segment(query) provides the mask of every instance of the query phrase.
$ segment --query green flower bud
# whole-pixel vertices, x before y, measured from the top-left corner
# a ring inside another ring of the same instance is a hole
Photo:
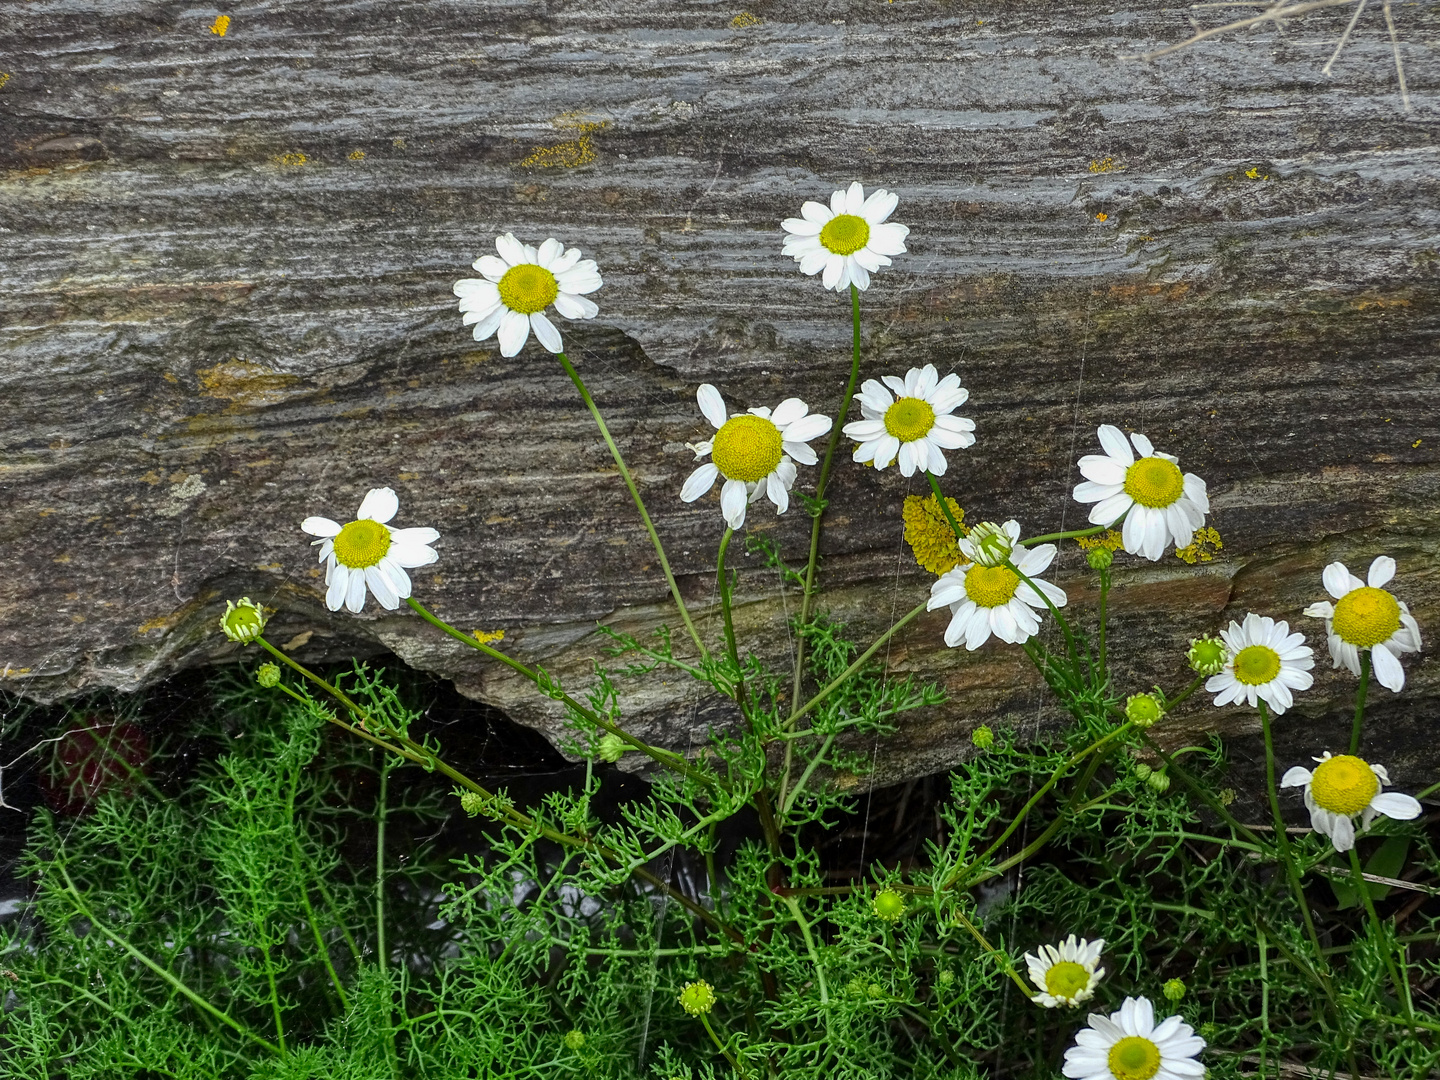
[[[990,567],[1003,565],[1010,557],[1013,549],[1013,542],[1003,527],[992,522],[984,522],[972,528],[964,540],[960,541],[961,551],[981,566]]]
[[[875,915],[882,920],[893,923],[898,921],[904,916],[907,906],[905,899],[901,894],[892,889],[885,889],[875,896],[872,907]]]
[[[1205,1040],[1207,1044],[1213,1044],[1220,1032],[1219,1026],[1213,1022],[1206,1022],[1201,1024],[1197,1032]]]
[[[265,663],[257,670],[256,679],[260,686],[267,688],[272,688],[278,685],[281,680],[281,671],[278,665],[271,663]]]
[[[716,1000],[716,996],[710,984],[702,979],[685,985],[678,997],[678,1001],[687,1014],[696,1017],[707,1014],[711,1011]]]
[[[1191,640],[1191,646],[1186,655],[1187,661],[1192,670],[1203,676],[1210,676],[1220,673],[1224,668],[1228,652],[1224,643],[1219,637],[1203,636]]]
[[[461,808],[471,817],[478,815],[484,809],[485,801],[477,792],[467,790],[460,795]]]
[[[222,630],[228,639],[243,644],[248,644],[260,636],[264,629],[267,621],[264,609],[246,597],[241,599],[238,603],[227,601],[227,608],[220,621]]]
[[[1145,781],[1150,788],[1158,794],[1163,794],[1168,790],[1171,785],[1171,779],[1163,768],[1156,770],[1152,770],[1151,774],[1147,777]]]
[[[628,747],[627,743],[617,735],[607,732],[599,741],[597,749],[597,755],[601,760],[611,763],[617,762],[624,753]]]
[[[1166,714],[1160,698],[1156,694],[1143,693],[1130,696],[1125,704],[1125,716],[1128,721],[1141,728],[1149,728]]]
[[[992,747],[994,743],[994,734],[991,728],[987,725],[981,725],[972,732],[971,739],[974,746],[981,750],[986,750]]]
[[[578,1030],[573,1030],[564,1035],[563,1042],[568,1049],[576,1051],[580,1050],[586,1043],[586,1037],[582,1031]]]
[[[1172,978],[1163,985],[1162,992],[1165,998],[1172,1002],[1178,1002],[1183,999],[1186,993],[1186,987],[1184,982],[1178,978]]]
[[[1098,571],[1108,569],[1114,562],[1114,552],[1104,547],[1091,548],[1087,553],[1087,562],[1092,569]]]
[[[1232,788],[1226,788],[1218,792],[1217,799],[1221,806],[1227,807],[1234,803],[1237,797],[1236,791]]]
[[[884,990],[880,985],[872,983],[867,989],[867,996],[871,999],[878,999],[884,996]]]
[[[947,986],[951,985],[955,979],[955,974],[953,970],[947,968],[941,970],[938,974],[938,980],[940,984]]]

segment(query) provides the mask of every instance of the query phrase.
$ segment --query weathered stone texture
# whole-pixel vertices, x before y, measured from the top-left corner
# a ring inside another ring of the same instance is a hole
[[[558,367],[532,345],[512,361],[467,338],[449,289],[500,230],[579,245],[602,264],[601,317],[563,331],[637,473],[689,597],[711,603],[718,506],[677,501],[702,424],[693,388],[708,379],[740,405],[771,403],[795,391],[833,415],[849,354],[846,306],[780,256],[779,220],[852,178],[898,190],[912,248],[865,294],[867,375],[929,361],[963,374],[979,434],[945,482],[973,518],[1015,516],[1032,532],[1082,523],[1068,489],[1101,421],[1143,430],[1208,480],[1226,553],[1202,568],[1121,560],[1114,651],[1134,689],[1182,677],[1175,655],[1189,637],[1253,608],[1303,625],[1325,561],[1395,555],[1397,585],[1431,638],[1440,630],[1440,439],[1436,7],[1396,5],[1414,111],[1403,114],[1380,11],[1366,14],[1331,79],[1319,73],[1349,10],[1203,45],[1150,66],[1118,57],[1186,34],[1185,8],[1023,0],[987,8],[952,2],[760,3],[749,26],[732,5],[644,3],[260,3],[236,11],[224,38],[208,30],[213,14],[181,4],[11,3],[0,27],[0,224],[5,574],[0,579],[0,663],[5,687],[45,700],[100,686],[135,688],[182,667],[234,659],[214,625],[225,598],[246,594],[277,607],[276,640],[312,633],[295,655],[311,660],[385,647],[553,734],[556,715],[507,675],[458,652],[409,614],[330,615],[299,521],[312,512],[345,519],[371,485],[398,489],[402,523],[438,526],[443,558],[416,591],[463,628],[507,629],[506,645],[580,685],[598,648],[595,620],[642,629],[664,617],[664,590],[648,544],[591,421]],[[954,700],[907,723],[876,759],[890,779],[943,767],[964,755],[975,722],[1043,723],[1040,688],[1017,652],[989,645],[973,656],[945,649],[933,614],[896,639],[890,663],[943,679]],[[924,596],[928,583],[900,542],[900,499],[924,485],[846,464],[838,470],[824,551],[829,604],[866,636]],[[724,710],[680,681],[636,685],[630,705],[641,732],[682,747]],[[1437,761],[1412,735],[1435,707],[1440,670],[1428,655],[1412,663],[1406,695],[1383,703],[1402,777]],[[1294,752],[1342,728],[1351,682],[1324,674],[1295,711]],[[746,570],[739,616],[771,656],[786,648],[773,573]],[[755,518],[799,562],[808,522]],[[1078,602],[1089,586],[1073,547],[1058,568]],[[1199,700],[1178,719],[1193,733],[1220,715]]]

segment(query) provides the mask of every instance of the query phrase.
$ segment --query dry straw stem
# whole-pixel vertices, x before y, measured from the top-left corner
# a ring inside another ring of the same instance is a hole
[[[1309,0],[1286,5],[1283,0],[1277,0],[1259,14],[1197,32],[1185,41],[1142,53],[1123,55],[1120,59],[1137,59],[1151,61],[1213,37],[1273,21],[1277,24],[1288,18],[1294,18],[1319,9],[1355,4],[1355,11],[1322,73],[1328,75],[1348,40],[1369,0]],[[1391,0],[1383,0],[1383,10],[1392,46],[1398,82],[1405,113],[1412,111],[1391,6]],[[1246,6],[1247,1],[1191,4],[1192,8]],[[1267,0],[1254,0],[1261,4]]]

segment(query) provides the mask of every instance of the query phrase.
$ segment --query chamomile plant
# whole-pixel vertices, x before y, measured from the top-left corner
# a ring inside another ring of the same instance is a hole
[[[257,665],[252,686],[225,689],[226,752],[185,792],[136,787],[67,829],[45,818],[26,857],[36,888],[31,924],[0,935],[0,975],[14,976],[0,1032],[0,1073],[17,1076],[311,1079],[315,1076],[801,1080],[1056,1076],[1082,1080],[1174,1080],[1333,1073],[1424,1078],[1440,1066],[1434,993],[1437,859],[1413,777],[1362,758],[1367,673],[1397,693],[1422,639],[1395,579],[1420,570],[1377,557],[1363,583],[1335,562],[1322,575],[1330,599],[1303,612],[1324,622],[1332,661],[1360,677],[1348,753],[1292,719],[1311,708],[1314,646],[1297,609],[1196,618],[1188,649],[1142,679],[1112,654],[1110,597],[1117,578],[1193,544],[1212,513],[1208,485],[1139,432],[1104,423],[1071,494],[1090,514],[1086,528],[1066,529],[1027,508],[1023,530],[1001,491],[968,510],[943,490],[985,432],[983,395],[936,362],[893,370],[865,352],[860,298],[907,249],[894,193],[851,185],[783,222],[783,253],[850,301],[851,355],[832,381],[759,393],[739,375],[698,387],[680,422],[691,459],[641,488],[549,316],[598,318],[599,267],[552,238],[531,249],[507,233],[455,288],[473,337],[524,363],[558,363],[593,421],[654,548],[653,571],[674,605],[667,625],[647,637],[601,626],[592,675],[563,685],[542,659],[446,622],[443,577],[410,578],[416,566],[465,567],[476,538],[428,527],[425,486],[372,488],[351,518],[352,497],[322,493],[295,515],[295,566],[310,542],[326,570],[311,599],[352,618],[374,597],[386,617],[423,619],[436,639],[533,684],[537,705],[563,717],[574,782],[535,798],[476,773],[422,707],[365,664],[315,671],[265,636],[273,610],[246,597],[227,605],[217,629]],[[897,579],[889,625],[862,633],[826,601],[819,556],[838,468],[873,501],[889,500],[924,581]],[[1058,723],[1016,732],[990,716],[961,715],[924,671],[928,652],[960,668],[980,650],[998,654],[1015,689],[1048,691]],[[885,804],[875,771],[880,747],[917,717],[964,737],[942,793]],[[655,744],[627,712],[657,681],[685,680],[709,727],[684,750]],[[783,587],[785,656],[756,648],[735,615],[736,537],[744,533],[749,592]],[[715,601],[676,582],[655,519],[712,537]],[[409,814],[416,836],[443,817],[471,828],[443,860],[406,853],[404,886],[388,825]],[[1264,760],[1231,773],[1220,737],[1202,733],[1217,714],[1260,731]],[[791,554],[760,524],[809,517],[809,546]],[[617,766],[646,771],[649,786],[614,806],[604,794]],[[394,925],[402,898],[424,908],[423,934]]]

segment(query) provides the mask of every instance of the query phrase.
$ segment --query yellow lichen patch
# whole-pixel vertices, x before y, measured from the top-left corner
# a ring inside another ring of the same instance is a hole
[[[1246,171],[1244,175],[1251,180],[1270,180],[1269,174],[1262,174],[1258,167],[1253,166]]]
[[[352,161],[363,161],[366,156],[365,151],[358,149],[354,149],[348,155],[348,159]]]
[[[1096,220],[1099,222],[1104,222],[1108,220],[1109,215],[1105,212],[1101,212],[1096,215]]]
[[[12,74],[8,72],[0,72],[0,88],[4,87],[12,77]]]
[[[918,563],[929,572],[940,575],[956,567],[962,560],[954,532],[940,508],[935,495],[923,496],[906,496],[902,510],[904,525],[904,538],[911,548]],[[969,532],[964,525],[964,511],[954,499],[947,498],[946,503],[962,532]]]
[[[1094,536],[1077,538],[1076,542],[1082,550],[1088,551],[1102,548],[1113,552],[1119,550],[1123,545],[1123,538],[1122,533],[1116,530],[1110,529],[1101,534]]]
[[[757,16],[747,11],[742,11],[730,20],[730,26],[735,29],[742,29],[759,25],[764,21]]]
[[[1175,556],[1190,565],[1200,562],[1210,562],[1224,547],[1220,533],[1215,528],[1207,526],[1196,531],[1191,543],[1183,548],[1176,548]]]
[[[505,637],[505,629],[500,629],[487,631],[478,629],[471,632],[479,644],[493,644],[502,641]]]
[[[1113,157],[1107,156],[1098,160],[1092,160],[1089,164],[1089,173],[1108,173],[1124,171],[1125,167],[1124,163],[1116,161]]]
[[[202,394],[231,402],[230,411],[269,405],[283,399],[287,391],[299,381],[296,376],[275,372],[257,363],[241,359],[233,359],[196,372]]]
[[[212,34],[222,37],[226,35],[232,19],[227,15],[219,15],[209,29]]]
[[[535,147],[527,157],[518,162],[519,167],[534,168],[547,168],[556,167],[571,168],[592,163],[597,159],[589,135],[583,135],[578,139],[547,147]]]
[[[298,151],[294,151],[272,157],[272,162],[277,165],[283,167],[301,167],[307,164],[308,160],[307,156],[302,152]]]

